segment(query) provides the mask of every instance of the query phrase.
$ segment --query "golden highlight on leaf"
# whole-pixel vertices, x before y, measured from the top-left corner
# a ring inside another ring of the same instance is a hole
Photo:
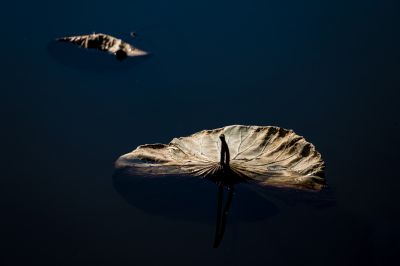
[[[220,178],[223,183],[235,177],[237,181],[253,181],[263,186],[269,186],[313,190],[319,190],[326,185],[323,177],[324,163],[314,146],[302,137],[289,130],[272,126],[253,126],[233,125],[212,130],[204,130],[187,137],[174,138],[169,144],[148,144],[139,146],[133,151],[120,157],[114,165],[118,168],[128,168],[131,174],[135,175],[156,176],[181,175],[201,176],[216,181]]]
[[[127,57],[131,57],[147,55],[148,53],[137,48],[125,42],[110,35],[105,34],[101,33],[92,33],[94,34],[76,36],[64,37],[57,39],[57,41],[72,43],[78,45],[83,48],[91,48],[96,49],[107,52],[116,56],[119,61]]]

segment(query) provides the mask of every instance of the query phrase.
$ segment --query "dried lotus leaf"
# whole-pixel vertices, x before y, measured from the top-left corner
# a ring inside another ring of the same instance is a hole
[[[234,125],[212,130],[204,130],[187,137],[174,138],[169,144],[148,144],[139,146],[133,151],[120,157],[116,162],[116,168],[128,168],[133,175],[160,176],[176,175],[201,176],[216,181],[221,177],[226,179],[233,178],[243,181],[253,181],[263,186],[268,186],[312,190],[319,190],[326,185],[323,177],[324,163],[319,152],[315,149],[314,145],[308,142],[302,137],[289,130],[272,126],[250,126]]]
[[[83,48],[92,49],[96,49],[107,52],[116,56],[117,59],[121,60],[127,57],[131,57],[142,56],[149,54],[121,40],[110,35],[105,34],[101,33],[95,33],[87,35],[73,36],[58,38],[57,41],[70,43],[75,44]]]

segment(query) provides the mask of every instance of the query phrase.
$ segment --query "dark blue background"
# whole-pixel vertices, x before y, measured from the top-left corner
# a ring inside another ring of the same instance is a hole
[[[5,265],[348,265],[390,265],[397,257],[399,235],[399,192],[398,158],[400,59],[399,10],[396,1],[373,0],[347,1],[125,1],[23,1],[3,3],[0,13],[1,30],[1,88],[0,92],[1,130],[0,228],[1,232],[0,264]],[[240,186],[235,196],[225,237],[219,249],[212,249],[216,187],[202,180],[138,185],[113,180],[113,161],[143,143],[166,143],[176,136],[184,136],[202,129],[210,129],[231,124],[275,125],[292,129],[317,146],[327,164],[326,178],[336,197],[336,206],[317,208],[305,203],[294,204],[283,197],[275,201],[264,191],[253,195]],[[104,32],[123,38],[142,49],[152,52],[152,57],[121,67],[112,57],[98,56],[106,66],[86,61],[80,57],[49,50],[49,43],[58,36]],[[168,198],[160,209],[146,203],[158,195]],[[137,31],[137,39],[129,38],[130,31]],[[174,203],[179,202],[180,209],[176,210]]]

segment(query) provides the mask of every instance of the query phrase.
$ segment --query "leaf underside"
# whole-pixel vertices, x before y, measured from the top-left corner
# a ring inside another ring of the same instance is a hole
[[[187,137],[174,138],[169,144],[148,144],[139,146],[133,151],[120,157],[115,164],[117,168],[126,168],[132,175],[153,176],[168,176],[172,175],[201,176],[215,181],[223,175],[225,179],[234,178],[238,181],[251,181],[263,186],[267,186],[311,190],[319,190],[326,185],[323,177],[324,163],[314,146],[302,137],[289,130],[272,126],[250,126],[234,125],[212,130],[204,130]],[[220,164],[220,158],[221,142],[219,138],[221,134],[225,134],[225,139],[228,145],[231,159],[228,169]]]

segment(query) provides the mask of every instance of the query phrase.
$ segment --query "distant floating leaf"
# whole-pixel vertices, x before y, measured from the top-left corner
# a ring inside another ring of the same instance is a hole
[[[135,175],[156,176],[181,175],[202,176],[217,182],[229,182],[232,177],[232,183],[242,181],[253,181],[263,186],[268,186],[312,190],[319,190],[326,185],[323,177],[324,163],[314,146],[302,137],[289,130],[272,126],[250,126],[234,125],[212,130],[204,130],[187,137],[175,138],[168,144],[148,144],[139,146],[133,151],[120,157],[116,162],[116,168],[128,168],[131,174]]]
[[[86,35],[74,36],[58,38],[57,41],[66,42],[72,43],[84,48],[89,48],[96,49],[107,52],[116,56],[120,60],[130,57],[143,56],[149,54],[121,40],[109,35],[101,33],[92,33],[94,34]]]

